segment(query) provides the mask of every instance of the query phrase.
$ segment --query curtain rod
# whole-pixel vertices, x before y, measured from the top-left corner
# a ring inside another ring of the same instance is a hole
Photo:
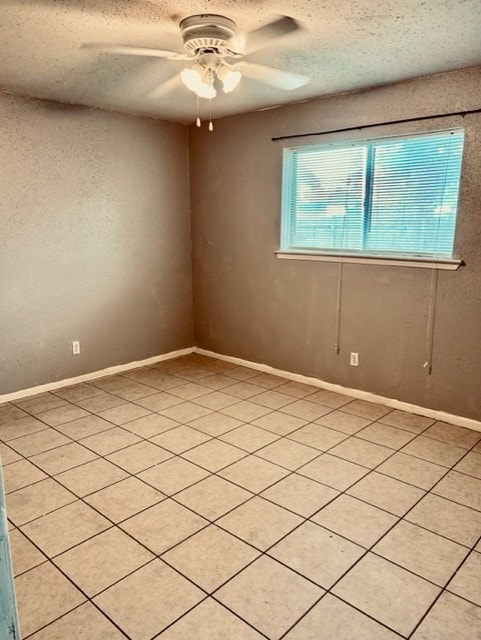
[[[456,116],[463,116],[477,113],[481,113],[481,108],[469,110],[433,115],[416,117],[387,121],[370,124],[342,128],[323,131],[288,135],[270,138],[273,142],[277,141],[290,139],[324,135],[364,129],[369,128],[386,125],[400,124],[404,123],[413,122]]]

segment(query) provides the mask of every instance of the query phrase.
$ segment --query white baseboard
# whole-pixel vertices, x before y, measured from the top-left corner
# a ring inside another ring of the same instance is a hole
[[[98,378],[123,372],[128,370],[151,365],[166,360],[193,353],[195,347],[190,347],[183,349],[174,351],[142,360],[114,366],[97,371],[70,378],[25,389],[14,392],[8,394],[0,395],[0,403],[13,401],[27,396],[36,395],[42,393],[92,380]]]
[[[473,419],[423,407],[360,390],[347,388],[340,385],[327,382],[317,378],[304,376],[275,368],[265,364],[257,363],[195,347],[193,351],[198,354],[219,359],[238,365],[246,367],[301,383],[314,386],[360,399],[408,412],[420,415],[437,420],[464,427],[481,432],[481,422]]]
[[[85,382],[98,378],[119,373],[144,366],[148,366],[159,362],[194,353],[214,358],[294,381],[343,394],[356,398],[383,405],[393,408],[464,427],[481,432],[481,422],[473,419],[419,406],[395,399],[389,398],[361,390],[348,388],[340,385],[327,382],[317,378],[302,375],[278,369],[265,364],[248,361],[243,359],[214,352],[197,347],[189,347],[142,360],[114,366],[97,371],[66,379],[21,390],[0,396],[0,404],[12,401],[26,397]]]

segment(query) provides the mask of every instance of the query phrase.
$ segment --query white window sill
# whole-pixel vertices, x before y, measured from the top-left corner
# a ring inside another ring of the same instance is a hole
[[[461,260],[449,259],[442,259],[434,260],[427,258],[421,258],[377,256],[372,256],[366,255],[360,256],[356,256],[348,254],[334,254],[294,251],[275,251],[277,258],[281,259],[311,261],[340,262],[344,263],[395,266],[447,270],[456,270],[465,263]]]

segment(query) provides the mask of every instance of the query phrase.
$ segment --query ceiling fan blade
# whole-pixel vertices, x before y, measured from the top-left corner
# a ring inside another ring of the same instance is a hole
[[[301,74],[295,73],[266,66],[247,62],[242,62],[236,65],[244,76],[281,89],[287,91],[293,90],[305,85],[310,81],[310,78]]]
[[[229,43],[229,48],[235,51],[240,50],[245,53],[251,53],[271,45],[275,39],[284,37],[296,31],[301,31],[303,28],[299,22],[289,16],[281,15],[270,22],[252,31],[235,35]]]
[[[90,48],[116,54],[152,57],[157,57],[178,60],[192,60],[194,56],[189,56],[185,54],[174,51],[148,47],[140,47],[133,45],[126,45],[111,43],[92,42],[88,43],[83,43],[79,48]]]
[[[163,97],[167,94],[182,86],[182,82],[178,73],[162,83],[151,91],[149,91],[146,97],[149,99],[158,99]]]

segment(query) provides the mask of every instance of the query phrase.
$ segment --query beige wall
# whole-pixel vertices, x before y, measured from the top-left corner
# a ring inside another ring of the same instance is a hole
[[[282,143],[273,143],[270,138],[291,133],[310,132],[480,107],[481,73],[479,68],[351,94],[216,121],[214,133],[191,128],[191,200],[194,240],[194,290],[195,342],[200,347],[397,399],[481,420],[481,181],[479,169],[481,158],[481,115],[369,129],[368,136],[460,125],[466,126],[466,146],[457,240],[458,254],[467,264],[456,272],[439,272],[432,375],[425,370],[428,303],[431,274],[428,270],[384,266],[348,265],[344,266],[340,355],[335,354],[335,315],[338,269],[337,264],[278,260],[273,253],[279,246]],[[360,365],[357,369],[348,365],[350,351],[360,352]],[[367,135],[365,131],[343,137]]]
[[[344,266],[340,355],[335,354],[335,309],[338,269],[336,264],[278,260],[281,158],[282,144],[270,142],[273,136],[479,107],[481,76],[479,68],[355,94],[349,94],[258,113],[218,120],[214,134],[192,128],[190,143],[191,201],[194,237],[195,343],[202,347],[421,405],[481,419],[481,183],[478,170],[481,156],[481,118],[477,116],[371,129],[372,135],[465,124],[467,135],[457,246],[466,266],[456,272],[439,272],[432,376],[424,369],[430,272],[417,269],[355,265]],[[0,394],[85,373],[193,345],[189,187],[186,129],[182,126],[99,111],[0,96],[0,177],[3,195],[0,207]],[[349,351],[359,351],[361,364],[357,369],[348,365]],[[70,342],[81,340],[82,355],[72,357]]]
[[[84,108],[0,96],[0,301],[0,394],[156,355],[192,345],[191,239],[188,194],[187,136],[185,127]],[[71,340],[81,340],[81,355],[71,355]]]

